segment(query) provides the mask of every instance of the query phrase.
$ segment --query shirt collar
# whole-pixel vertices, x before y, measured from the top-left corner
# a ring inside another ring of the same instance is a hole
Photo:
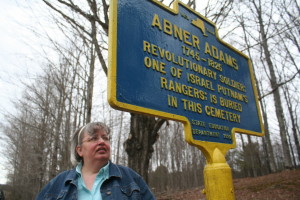
[[[105,166],[100,169],[97,175],[98,176],[103,175],[101,176],[108,177],[109,177],[109,169],[110,161],[108,161],[108,162]],[[82,172],[81,174],[82,168],[82,162],[80,162],[76,167],[76,171],[79,176],[82,176]]]

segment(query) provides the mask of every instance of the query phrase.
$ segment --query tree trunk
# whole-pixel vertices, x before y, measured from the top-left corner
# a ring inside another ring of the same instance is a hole
[[[262,110],[262,115],[264,123],[265,131],[266,144],[263,144],[266,146],[267,154],[267,163],[269,170],[269,171],[274,172],[276,171],[276,166],[273,149],[272,147],[269,129],[267,114],[265,110],[266,106],[265,107],[264,101],[261,97],[261,88],[264,88],[261,86],[261,82],[258,81],[255,76],[255,82],[258,90],[258,95],[259,97]],[[244,35],[244,39],[246,43],[247,47],[247,51],[250,57],[251,61],[253,60],[251,55],[251,51],[250,50],[251,46],[248,38],[247,35],[244,18],[241,18],[240,24],[243,30]],[[253,68],[254,72],[255,74],[255,68]]]
[[[146,182],[148,182],[148,174],[149,164],[152,154],[154,150],[153,146],[158,138],[158,131],[163,124],[167,120],[161,119],[156,119],[153,117],[131,113],[131,117],[129,138],[125,142],[125,149],[128,155],[128,166],[133,169],[143,177]]]
[[[91,45],[90,54],[90,65],[87,86],[87,104],[86,102],[87,108],[87,114],[86,123],[92,122],[91,121],[92,108],[93,100],[94,80],[95,62],[94,48],[93,45]],[[96,32],[96,29],[95,22],[92,23],[92,32],[94,36]]]
[[[284,87],[284,95],[287,102],[287,105],[291,121],[292,126],[292,130],[296,147],[297,154],[298,156],[298,160],[300,160],[300,145],[298,137],[297,128],[297,120],[295,120],[294,114],[292,106],[291,97],[289,93],[289,91],[287,87]],[[297,163],[296,161],[295,159],[295,163]]]
[[[123,134],[118,134],[117,147],[116,160],[116,164],[120,164],[120,157],[121,157],[120,153],[120,149],[121,145],[120,146],[121,140],[121,135]],[[121,133],[123,129],[123,117],[124,113],[122,111],[121,113],[120,120],[119,125],[120,123],[120,128],[119,133]]]
[[[273,173],[277,171],[277,168],[275,160],[274,153],[271,141],[270,132],[269,130],[268,115],[265,109],[266,108],[265,103],[263,99],[261,99],[262,114],[264,123],[265,131],[265,135],[267,151],[267,155],[268,165],[271,172]],[[260,91],[261,90],[258,90],[259,96],[261,96]]]
[[[242,133],[241,135],[242,149],[243,149],[244,155],[244,162],[246,163],[247,156],[246,151],[246,147],[243,137]],[[250,177],[251,175],[250,171],[249,170],[249,169],[245,163],[242,167],[243,172],[245,177]]]
[[[261,44],[263,48],[265,57],[270,73],[270,81],[272,89],[274,92],[273,94],[275,106],[276,115],[278,120],[282,146],[283,150],[285,168],[289,169],[292,168],[292,163],[291,158],[288,141],[287,142],[286,128],[284,122],[284,118],[282,104],[276,78],[274,66],[271,59],[271,53],[270,53],[268,44],[267,37],[264,27],[264,22],[262,16],[261,2],[259,0],[259,5],[255,4],[254,0],[252,2],[254,5],[256,9],[258,15],[258,19],[261,38],[262,42]]]
[[[253,154],[257,152],[248,152],[247,155],[249,156],[251,164],[250,163],[251,167],[251,171],[250,169],[252,177],[257,177],[257,168],[257,167],[259,167],[254,164],[257,163],[254,158],[255,155]],[[253,144],[251,139],[250,135],[247,135],[248,143],[250,144],[247,144],[251,147],[249,148],[254,150],[255,147],[253,146],[257,144]]]

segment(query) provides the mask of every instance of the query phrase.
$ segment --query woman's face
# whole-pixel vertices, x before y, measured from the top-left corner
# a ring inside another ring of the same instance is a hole
[[[77,150],[78,155],[80,155],[83,159],[84,163],[96,161],[99,161],[108,162],[110,158],[110,144],[109,137],[105,131],[101,130],[100,130],[91,136],[85,132],[82,140],[82,144],[77,146],[76,150]]]

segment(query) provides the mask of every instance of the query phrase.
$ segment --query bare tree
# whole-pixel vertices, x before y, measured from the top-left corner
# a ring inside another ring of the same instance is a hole
[[[276,170],[276,166],[274,158],[273,150],[271,141],[269,127],[267,113],[265,109],[265,105],[263,101],[264,101],[261,97],[261,90],[262,86],[260,81],[259,83],[256,77],[255,79],[256,85],[258,89],[258,97],[260,100],[261,105],[262,109],[262,115],[264,123],[265,128],[265,132],[266,136],[265,135],[266,141],[264,144],[266,147],[267,154],[266,156],[268,161],[269,168],[271,172],[275,172]],[[246,26],[243,14],[236,16],[236,17],[243,31],[243,40],[245,43],[245,49],[247,52],[250,58],[250,60],[252,60],[251,45],[249,40]],[[254,74],[255,72],[255,67],[254,69]],[[243,147],[244,148],[245,148],[244,144]]]
[[[99,61],[105,74],[107,74],[107,67],[103,53],[108,49],[99,45],[101,43],[98,38],[106,38],[108,33],[108,3],[104,0],[101,3],[94,0],[84,2],[86,6],[79,5],[77,4],[80,2],[59,0],[56,2],[45,0],[43,0],[44,3],[65,19],[68,24],[76,30],[81,32],[83,37],[92,44],[91,49],[95,49]],[[151,157],[153,150],[152,144],[155,144],[157,132],[164,121],[153,118],[135,114],[131,114],[131,129],[130,133],[131,137],[126,141],[126,150],[128,154],[128,165],[138,172],[147,180],[147,177],[149,165],[149,160]],[[94,71],[91,67],[88,85],[88,96],[87,100],[88,104],[87,107],[88,117],[87,121],[89,121],[92,102],[93,78]],[[93,56],[90,64],[94,63]],[[136,156],[138,155],[145,155],[142,157]],[[139,161],[140,157],[145,159]],[[85,10],[82,8],[88,8]]]
[[[106,61],[108,24],[108,1],[89,0],[85,1],[65,0],[43,0],[55,17],[57,26],[68,40],[68,45],[64,46],[49,38],[60,58],[58,62],[48,57],[43,74],[37,78],[35,83],[27,86],[22,100],[16,103],[16,107],[21,111],[17,114],[8,116],[8,124],[5,129],[11,149],[9,149],[10,165],[13,166],[10,175],[10,180],[13,186],[20,186],[23,190],[15,191],[13,199],[18,199],[23,192],[23,199],[31,199],[44,184],[59,171],[72,167],[69,161],[69,142],[72,132],[79,126],[93,119],[93,111],[103,110],[100,114],[114,130],[118,134],[111,143],[117,149],[112,153],[118,163],[126,163],[121,144],[129,134],[124,147],[128,155],[128,165],[138,172],[148,181],[148,171],[154,176],[149,178],[150,184],[162,190],[177,188],[191,187],[202,183],[201,176],[205,160],[200,151],[184,142],[182,124],[161,119],[132,113],[128,124],[124,113],[115,113],[107,107],[105,103],[99,107],[93,107],[93,101],[96,83],[97,69],[99,63],[103,73],[107,73]],[[259,76],[257,84],[261,93],[260,101],[264,110],[263,115],[267,131],[265,139],[267,152],[262,151],[257,140],[241,136],[244,153],[238,149],[230,154],[230,161],[236,174],[261,175],[268,164],[271,172],[284,166],[289,167],[291,163],[287,161],[283,164],[283,152],[289,151],[289,144],[292,151],[287,153],[290,157],[294,147],[299,148],[299,141],[297,135],[299,128],[298,110],[299,106],[299,92],[291,87],[296,88],[299,75],[297,56],[291,49],[300,50],[298,43],[299,34],[296,30],[299,24],[298,15],[281,6],[282,20],[279,27],[271,17],[273,13],[265,12],[269,5],[265,6],[261,1],[239,2],[235,4],[230,1],[210,1],[205,13],[208,18],[218,23],[218,26],[223,27],[234,21],[240,23],[229,28],[232,34],[238,26],[243,29],[242,41],[234,41],[238,44],[243,44],[244,50],[248,53],[258,69],[265,72],[264,77],[268,77],[272,86],[271,91],[266,84],[266,80]],[[270,134],[274,125],[268,123],[271,114],[267,112],[269,94],[274,94],[278,118],[282,118],[281,144]],[[237,4],[244,5],[253,12],[249,14],[241,13],[235,8],[237,18],[230,18],[233,9]],[[280,3],[287,5],[297,5],[297,1],[292,0]],[[184,1],[194,8],[198,5],[196,1]],[[284,54],[284,62],[273,59]],[[292,130],[293,137],[288,138],[287,130]],[[286,63],[290,70],[279,68]],[[162,184],[155,183],[154,177],[158,177]],[[228,38],[232,35],[224,33],[224,37]],[[238,156],[238,161],[234,162],[234,156]],[[287,95],[285,99],[280,99],[283,94]],[[274,0],[272,6],[279,2]],[[28,183],[35,186],[29,188]],[[296,148],[298,157],[300,151]],[[276,46],[272,43],[281,43]],[[283,103],[287,104],[286,110]]]
[[[269,78],[273,96],[274,98],[275,107],[276,115],[278,120],[282,145],[284,155],[285,167],[288,168],[292,168],[291,152],[288,147],[287,131],[287,127],[285,125],[284,121],[285,121],[283,113],[284,113],[282,103],[280,92],[278,88],[278,79],[276,76],[275,65],[271,55],[269,43],[271,37],[268,35],[270,31],[269,30],[272,25],[272,13],[268,14],[269,15],[264,15],[264,11],[267,7],[266,5],[262,5],[262,2],[259,0],[253,0],[247,3],[248,7],[254,15],[258,26],[258,30],[260,35],[259,39],[262,51],[261,50],[261,54],[263,58],[263,62],[265,61],[267,67],[269,72],[270,77]],[[270,1],[269,6],[270,6],[269,10],[272,12],[274,8],[273,1]]]
[[[84,47],[80,48],[74,48],[69,49],[62,46],[56,46],[61,57],[57,62],[48,60],[44,68],[44,73],[36,77],[35,82],[25,85],[26,89],[21,100],[15,102],[15,106],[20,112],[14,115],[10,114],[7,115],[7,124],[3,129],[8,138],[7,142],[14,148],[9,148],[8,154],[7,158],[13,158],[10,163],[14,170],[9,172],[10,176],[9,180],[12,186],[17,189],[12,195],[11,199],[33,199],[43,186],[54,176],[60,171],[71,168],[69,143],[71,135],[77,127],[84,123],[87,114],[83,105],[83,101],[87,85],[88,76],[82,74],[88,74],[85,63],[88,59],[87,54],[83,53]]]

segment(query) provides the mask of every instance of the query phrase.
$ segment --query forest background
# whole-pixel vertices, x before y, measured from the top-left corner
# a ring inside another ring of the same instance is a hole
[[[205,158],[199,150],[185,143],[182,124],[172,121],[113,110],[107,103],[106,97],[109,6],[109,1],[101,0],[78,1],[74,0],[30,0],[25,2],[16,0],[12,2],[18,7],[12,10],[2,10],[11,16],[5,19],[14,19],[13,23],[19,27],[17,31],[22,35],[20,48],[26,46],[31,49],[30,54],[14,54],[15,61],[1,65],[1,90],[6,91],[13,85],[18,87],[10,101],[1,101],[1,168],[7,174],[5,180],[10,199],[33,199],[40,189],[59,172],[71,168],[69,144],[72,133],[80,126],[90,121],[103,121],[112,128],[112,161],[119,164],[130,166],[142,175],[149,183],[155,192],[195,187],[203,184],[203,169],[205,165]],[[228,153],[227,160],[233,171],[233,177],[253,177],[299,167],[300,163],[299,122],[299,93],[300,9],[298,0],[227,0],[199,1],[185,0],[184,2],[216,24],[221,38],[250,57],[253,63],[265,127],[266,136],[261,138],[237,134],[237,147]],[[20,77],[10,73],[9,67],[26,73]],[[3,40],[2,49],[12,46]],[[1,61],[10,57],[1,52]],[[163,3],[170,7],[172,1],[164,0]],[[1,98],[8,97],[2,92]],[[4,31],[13,35],[17,33]],[[13,4],[3,1],[8,5]]]

